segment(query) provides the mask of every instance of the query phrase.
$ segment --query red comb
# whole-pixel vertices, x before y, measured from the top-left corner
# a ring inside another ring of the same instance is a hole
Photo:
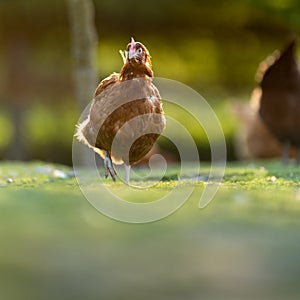
[[[133,37],[131,37],[130,48],[130,49],[134,49],[135,43],[135,41]]]

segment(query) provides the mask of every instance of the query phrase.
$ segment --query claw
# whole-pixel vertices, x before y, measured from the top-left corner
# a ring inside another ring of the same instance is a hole
[[[108,152],[106,150],[104,153],[105,155],[104,160],[105,174],[105,178],[107,178],[110,173],[110,175],[113,181],[116,181],[116,172],[112,163],[111,158]]]

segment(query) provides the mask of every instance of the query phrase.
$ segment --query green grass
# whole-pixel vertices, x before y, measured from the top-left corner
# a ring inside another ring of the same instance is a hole
[[[178,211],[166,218],[152,223],[135,225],[115,221],[105,216],[92,207],[82,194],[73,175],[72,170],[63,166],[40,163],[0,163],[0,299],[191,299],[298,299],[300,295],[298,284],[300,273],[300,169],[293,166],[284,168],[277,162],[228,163],[223,183],[214,199],[205,209],[198,209],[199,196],[207,183],[205,179],[209,171],[208,166],[202,166],[199,175],[193,165],[186,174],[181,174],[181,181],[176,180],[178,173],[176,166],[170,168],[162,181],[156,181],[160,170],[155,170],[148,181],[132,177],[135,184],[154,184],[145,190],[129,189],[120,182],[114,183],[109,179],[102,182],[86,173],[83,182],[87,187],[99,189],[107,188],[129,201],[146,202],[167,193],[179,183],[183,189],[192,186],[196,187],[192,196]],[[137,174],[147,174],[147,170],[140,169]],[[198,174],[203,181],[194,179]]]

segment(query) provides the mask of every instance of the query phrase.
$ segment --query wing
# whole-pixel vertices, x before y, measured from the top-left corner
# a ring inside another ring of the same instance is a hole
[[[97,96],[106,89],[106,88],[115,83],[119,80],[119,74],[117,73],[112,73],[110,76],[102,80],[97,87],[94,93],[94,99]]]
[[[82,142],[91,148],[95,150],[98,150],[95,148],[96,144],[96,140],[99,128],[97,132],[97,129],[95,125],[97,121],[91,122],[91,113],[93,110],[93,115],[96,113],[94,109],[96,96],[98,100],[104,98],[106,98],[107,94],[106,90],[111,86],[118,82],[119,78],[119,74],[117,73],[112,73],[111,75],[101,81],[97,87],[94,93],[94,99],[91,106],[89,115],[86,120],[76,126],[77,127],[77,131],[75,135],[80,142]],[[101,112],[101,109],[98,110]],[[100,117],[101,119],[101,114]]]

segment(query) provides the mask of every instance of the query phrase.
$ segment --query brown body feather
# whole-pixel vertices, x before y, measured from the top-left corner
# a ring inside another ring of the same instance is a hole
[[[259,112],[265,124],[280,143],[289,143],[298,148],[300,147],[300,75],[295,56],[295,41],[294,39],[280,55],[276,54],[271,65],[263,72],[262,79],[260,83],[262,93],[260,101],[260,107]]]
[[[165,120],[162,107],[161,98],[158,89],[153,85],[152,80],[153,73],[151,69],[151,65],[150,56],[148,51],[145,47],[145,59],[144,63],[139,63],[126,60],[120,74],[114,73],[103,80],[96,89],[88,118],[78,128],[78,138],[104,157],[104,151],[108,152],[114,163],[123,163],[131,165],[141,160],[151,149],[159,136],[165,127]]]

